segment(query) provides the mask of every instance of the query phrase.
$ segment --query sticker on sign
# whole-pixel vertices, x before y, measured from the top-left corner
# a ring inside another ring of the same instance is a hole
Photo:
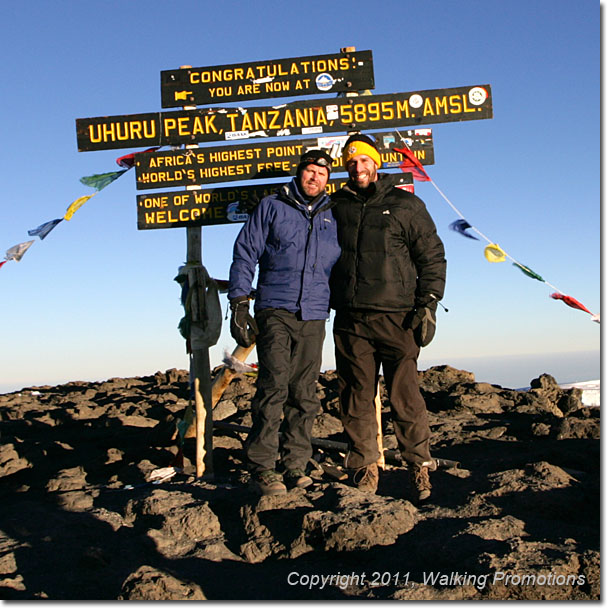
[[[225,137],[226,140],[247,139],[249,136],[249,131],[235,131],[233,132],[226,132]]]

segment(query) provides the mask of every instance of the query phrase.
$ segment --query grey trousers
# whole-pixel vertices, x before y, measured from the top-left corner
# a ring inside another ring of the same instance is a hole
[[[304,468],[312,455],[311,434],[314,420],[320,409],[320,403],[316,393],[316,385],[320,372],[323,342],[325,335],[325,320],[300,321],[296,314],[280,309],[267,309],[257,312],[255,316],[259,331],[257,338],[257,349],[259,369],[256,390],[252,405],[252,428],[246,442],[246,451],[250,469],[254,472],[275,469],[279,452],[282,464],[287,469]]]

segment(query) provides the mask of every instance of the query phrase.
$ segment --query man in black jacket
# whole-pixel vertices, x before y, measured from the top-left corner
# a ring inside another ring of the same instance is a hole
[[[430,432],[425,404],[418,386],[417,359],[421,348],[430,343],[434,334],[436,305],[443,298],[446,269],[444,247],[423,201],[413,194],[395,187],[392,175],[376,173],[382,161],[375,144],[368,136],[357,134],[348,138],[343,151],[343,162],[351,180],[333,195],[341,255],[331,274],[331,307],[335,309],[334,336],[342,421],[350,447],[344,465],[353,472],[354,482],[361,490],[376,492],[378,484],[377,460],[379,456],[374,402],[381,364],[390,401],[394,428],[401,454],[407,463],[413,499],[420,502],[430,496],[429,470],[434,467],[429,448]]]

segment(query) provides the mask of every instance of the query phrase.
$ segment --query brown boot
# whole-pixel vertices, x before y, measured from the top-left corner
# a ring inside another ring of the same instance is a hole
[[[425,462],[420,464],[410,463],[408,467],[408,473],[411,490],[411,494],[414,502],[417,503],[424,501],[430,497],[432,488],[429,476],[429,471],[435,469],[431,467],[433,463]]]
[[[377,492],[378,483],[379,477],[377,463],[372,463],[355,471],[352,478],[355,486],[361,491],[373,493]]]

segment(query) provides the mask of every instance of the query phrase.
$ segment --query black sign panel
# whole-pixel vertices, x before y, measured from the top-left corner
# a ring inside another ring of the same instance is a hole
[[[394,127],[418,126],[438,123],[493,118],[491,88],[488,84],[473,86],[382,95],[347,97],[297,102],[274,107],[228,108],[207,108],[161,113],[76,119],[78,151],[188,144],[203,142],[288,136],[312,136],[323,133],[333,133]]]
[[[343,171],[341,155],[347,135],[322,137],[314,139],[235,144],[231,146],[192,148],[173,151],[161,151],[137,154],[136,159],[136,186],[139,190],[180,186],[197,185],[257,179],[264,179],[293,176],[302,154],[311,149],[324,149],[334,158],[333,171]],[[434,164],[434,155],[431,129],[405,130],[400,134],[423,164]],[[395,148],[404,146],[396,132],[374,134],[378,142],[383,168],[399,167],[404,158]]]
[[[259,99],[328,93],[338,93],[374,88],[372,51],[356,51],[337,54],[292,58],[199,68],[185,68],[161,72],[161,106],[166,108]]]
[[[239,186],[208,189],[156,193],[137,196],[137,207],[138,229],[142,230],[241,223],[249,217],[242,206],[254,193],[260,198],[273,193],[281,184],[275,184]],[[398,187],[413,192],[413,179],[410,173],[395,175],[394,180]],[[341,188],[347,179],[332,178],[325,188],[329,194]]]

